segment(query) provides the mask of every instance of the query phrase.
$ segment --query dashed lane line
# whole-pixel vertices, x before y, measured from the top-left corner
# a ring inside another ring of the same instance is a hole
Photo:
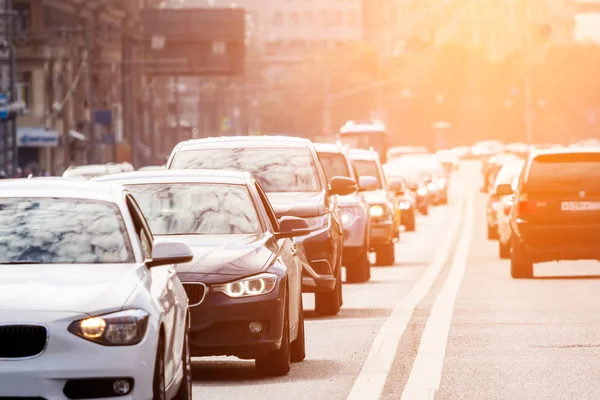
[[[471,197],[471,185],[465,182],[468,190],[461,190],[458,209],[453,218],[448,231],[443,241],[439,246],[435,258],[408,294],[396,305],[391,314],[381,327],[375,339],[365,362],[348,396],[348,400],[372,400],[379,399],[385,385],[390,369],[392,365],[402,336],[405,331],[417,305],[428,293],[443,268],[452,249],[452,245],[461,225],[463,214],[473,212],[469,209],[465,209],[465,200],[467,196]]]
[[[465,274],[469,248],[472,242],[474,227],[474,196],[469,194],[466,208],[467,212],[463,229],[447,278],[434,303],[431,308],[430,314],[425,326],[414,363],[400,400],[410,400],[433,399],[440,386],[449,333],[454,311],[455,302]]]

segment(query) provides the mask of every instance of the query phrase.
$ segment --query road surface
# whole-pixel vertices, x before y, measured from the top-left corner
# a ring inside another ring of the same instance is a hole
[[[597,280],[600,276],[600,264],[596,262],[556,263],[536,266],[536,280],[512,280],[509,274],[509,260],[499,260],[497,242],[487,240],[485,234],[485,195],[478,192],[480,182],[478,162],[466,162],[453,177],[449,205],[432,208],[430,216],[417,218],[417,232],[404,232],[396,247],[397,261],[394,267],[373,267],[371,281],[365,284],[344,284],[344,307],[337,317],[319,318],[313,312],[313,296],[305,295],[307,358],[303,363],[293,364],[289,376],[277,378],[259,378],[252,362],[222,357],[194,359],[194,398],[205,399],[262,399],[266,396],[278,399],[404,399],[600,399],[600,385],[596,384],[600,363],[600,312]]]

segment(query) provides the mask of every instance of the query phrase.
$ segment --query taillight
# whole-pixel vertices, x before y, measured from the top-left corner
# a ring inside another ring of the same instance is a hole
[[[544,201],[534,201],[528,200],[530,201],[519,201],[518,206],[518,210],[519,214],[525,214],[532,213],[544,208],[548,205],[548,202]]]
[[[505,204],[504,207],[504,213],[506,216],[510,216],[509,215],[511,211],[512,206],[509,204]]]

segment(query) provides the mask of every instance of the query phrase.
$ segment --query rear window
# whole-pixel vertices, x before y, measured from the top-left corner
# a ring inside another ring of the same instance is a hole
[[[318,153],[319,158],[322,164],[328,180],[329,182],[333,177],[338,176],[347,177],[352,178],[350,171],[348,167],[348,163],[346,158],[343,154],[339,153],[324,153],[320,152],[322,153]]]
[[[383,189],[383,184],[382,179],[378,165],[376,161],[372,160],[354,160],[353,164],[356,168],[360,177],[363,176],[371,176],[376,178],[378,183],[378,189]]]
[[[564,187],[570,188],[575,187],[583,189],[597,189],[600,181],[600,153],[567,153],[564,154],[539,155],[532,161],[526,182],[526,187],[530,189],[534,188],[557,189]]]

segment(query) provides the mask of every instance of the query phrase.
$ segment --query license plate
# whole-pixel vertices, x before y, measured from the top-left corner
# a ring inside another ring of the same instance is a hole
[[[600,202],[582,201],[584,202],[561,202],[561,211],[600,211]]]

